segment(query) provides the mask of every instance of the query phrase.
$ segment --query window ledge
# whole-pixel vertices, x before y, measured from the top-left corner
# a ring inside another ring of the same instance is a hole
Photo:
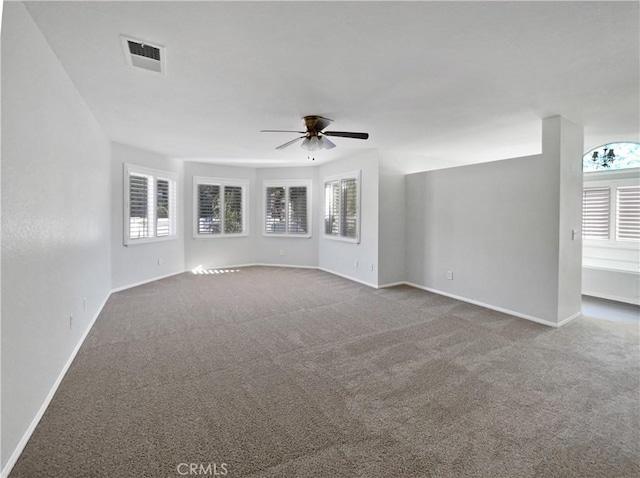
[[[582,266],[584,268],[620,272],[636,274],[640,274],[640,269],[638,264],[626,261],[622,261],[599,259],[584,259]]]
[[[193,236],[193,239],[199,240],[202,239],[214,239],[229,238],[248,237],[250,233],[246,232],[245,233],[231,234],[232,233],[224,234],[198,234]]]
[[[337,241],[359,244],[360,243],[359,239],[353,238],[348,238],[344,237],[327,235],[322,236],[326,239]]]
[[[160,237],[151,238],[129,239],[123,243],[125,247],[137,245],[153,243],[160,242],[164,242],[178,239],[177,234],[172,236]]]
[[[278,238],[292,238],[305,239],[309,239],[313,236],[309,234],[284,234],[262,233],[263,237]]]

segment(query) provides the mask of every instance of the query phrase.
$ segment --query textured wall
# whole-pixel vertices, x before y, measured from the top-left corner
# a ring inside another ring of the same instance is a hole
[[[332,239],[323,235],[324,219],[322,213],[318,225],[320,229],[319,248],[319,267],[372,285],[378,285],[378,193],[379,189],[378,178],[378,155],[376,151],[368,151],[361,154],[331,162],[319,168],[319,178],[320,188],[324,188],[324,179],[328,177],[360,170],[361,174],[361,239],[360,244]],[[320,194],[324,199],[324,189]],[[322,203],[319,210],[323,211]],[[358,267],[354,266],[357,259]]]
[[[21,3],[7,1],[4,6],[2,32],[2,395],[2,468],[5,466],[42,406],[77,344],[108,295],[110,288],[109,204],[110,200],[109,166],[110,144],[40,32]],[[70,329],[70,314],[74,323]]]
[[[116,289],[125,286],[184,271],[184,236],[182,216],[185,210],[184,204],[183,165],[182,161],[167,158],[150,152],[119,144],[113,142],[112,149],[111,172],[112,196],[111,211],[112,277],[112,288]],[[123,168],[124,163],[174,173],[177,177],[177,219],[178,237],[172,240],[124,246],[123,202],[124,198],[123,184],[124,180]]]

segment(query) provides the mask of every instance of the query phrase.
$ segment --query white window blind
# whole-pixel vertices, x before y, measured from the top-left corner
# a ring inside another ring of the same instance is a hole
[[[266,194],[265,201],[265,234],[286,234],[286,188],[275,186],[274,187],[265,187]]]
[[[616,228],[616,236],[617,240],[626,241],[640,241],[640,187],[634,186],[632,187],[620,187],[617,189]]]
[[[610,188],[587,188],[583,189],[583,207],[582,230],[583,239],[609,240],[610,210]]]
[[[198,221],[197,230],[198,234],[215,234],[221,232],[220,197],[220,185],[204,184],[199,184],[197,188],[198,200]]]
[[[230,235],[247,235],[246,218],[246,198],[248,183],[242,180],[221,179],[194,177],[194,237],[214,237]]]
[[[338,178],[333,178],[325,181],[325,207],[324,211],[325,227],[325,233],[327,236],[349,240],[359,241],[359,226],[360,214],[359,210],[360,206],[359,201],[359,180],[360,172],[344,175]]]
[[[172,214],[170,203],[170,182],[165,179],[158,179],[156,183],[157,187],[156,189],[157,194],[156,209],[157,213],[156,222],[156,234],[158,237],[169,236],[171,232],[170,221]]]
[[[226,234],[235,234],[243,232],[243,208],[242,187],[236,186],[224,186],[224,229]]]
[[[303,186],[294,186],[289,188],[288,205],[288,221],[287,230],[288,234],[307,234],[308,230],[307,190],[307,187]]]
[[[124,169],[124,215],[125,221],[124,244],[129,245],[171,239],[177,237],[177,221],[176,214],[177,208],[176,177],[171,173],[125,164]]]
[[[270,180],[264,182],[265,203],[264,220],[264,235],[272,235],[306,237],[310,237],[311,233],[310,220],[311,213],[310,202],[311,180]]]
[[[333,236],[339,236],[340,201],[340,182],[338,181],[325,182],[325,234]]]
[[[152,190],[153,177],[144,175],[132,174],[129,177],[129,239],[133,239],[148,238],[150,230],[150,223],[153,219],[153,213],[149,205],[149,195]]]
[[[343,179],[341,183],[342,192],[341,201],[341,220],[342,218],[341,236],[349,238],[356,238],[357,218],[357,180],[355,179]]]

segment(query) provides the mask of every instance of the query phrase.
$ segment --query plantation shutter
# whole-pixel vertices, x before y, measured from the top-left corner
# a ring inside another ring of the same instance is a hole
[[[236,186],[224,186],[224,233],[243,233],[243,220],[242,187]]]
[[[299,187],[289,187],[288,216],[288,228],[287,232],[290,234],[306,234],[308,230],[307,221],[307,189],[305,186]]]
[[[337,181],[333,181],[325,183],[325,234],[338,236],[339,232],[340,199],[340,183]]]
[[[609,240],[610,211],[610,188],[585,188],[583,191],[583,211],[582,234],[584,239]]]
[[[617,190],[617,239],[627,241],[640,241],[640,187],[634,186],[632,187],[619,187]]]
[[[341,215],[342,221],[340,235],[349,238],[356,238],[357,232],[357,179],[342,179]]]
[[[220,201],[220,185],[198,184],[198,234],[216,234],[221,232]]]
[[[131,174],[129,177],[129,239],[136,239],[149,237],[150,233],[149,227],[153,214],[149,207],[149,195],[151,192],[150,182],[152,178],[144,175]]]
[[[266,203],[265,229],[265,233],[283,234],[286,230],[285,203],[285,187],[267,187],[266,192],[265,205]]]
[[[157,199],[156,206],[157,213],[156,224],[156,236],[167,236],[171,234],[170,219],[170,184],[168,180],[158,179],[156,185],[156,195]]]

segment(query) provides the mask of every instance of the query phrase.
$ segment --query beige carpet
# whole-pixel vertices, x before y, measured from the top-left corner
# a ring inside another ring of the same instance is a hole
[[[182,477],[192,463],[195,471],[226,472],[228,477],[597,477],[637,477],[640,473],[639,392],[639,332],[637,324],[583,318],[557,330],[409,287],[375,290],[317,270],[252,267],[228,273],[203,275],[183,274],[115,294],[108,302],[10,476],[27,478],[60,477]]]

